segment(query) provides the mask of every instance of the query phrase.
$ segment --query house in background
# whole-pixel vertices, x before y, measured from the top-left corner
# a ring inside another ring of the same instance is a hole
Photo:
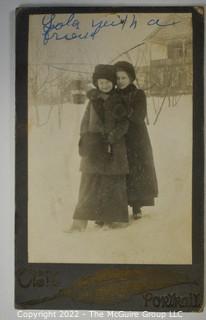
[[[181,14],[179,21],[177,14],[171,14],[163,24],[171,24],[171,22],[178,22],[174,24],[166,27],[159,27],[145,39],[145,45],[143,54],[144,58],[141,63],[137,67],[137,71],[138,85],[146,91],[148,96],[175,96],[183,94],[192,94],[192,81],[193,77],[192,62],[192,19],[187,15]]]

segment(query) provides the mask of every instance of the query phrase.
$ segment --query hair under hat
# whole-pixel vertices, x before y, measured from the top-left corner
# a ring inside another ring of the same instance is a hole
[[[116,63],[115,62],[114,66],[117,72],[118,71],[123,71],[127,73],[131,80],[132,81],[134,81],[136,79],[136,75],[135,70],[132,64],[126,61],[120,61]]]
[[[112,82],[114,86],[116,83],[116,78],[115,67],[112,65],[102,64],[100,64],[96,66],[93,74],[93,83],[97,88],[97,80],[100,79],[106,79]]]

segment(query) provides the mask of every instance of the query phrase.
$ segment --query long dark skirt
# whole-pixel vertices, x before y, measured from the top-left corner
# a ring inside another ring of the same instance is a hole
[[[74,214],[73,219],[90,220],[98,220],[106,223],[117,222],[128,222],[128,205],[126,185],[126,176],[122,175],[109,175],[87,174],[83,173],[81,179],[78,203],[75,210]]]

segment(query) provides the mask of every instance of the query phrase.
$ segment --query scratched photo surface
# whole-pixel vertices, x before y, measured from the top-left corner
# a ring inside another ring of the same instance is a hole
[[[192,264],[192,258],[192,89],[192,25],[191,14],[151,13],[88,14],[78,13],[77,14],[29,15],[28,89],[28,243],[29,263],[104,263],[131,264]],[[97,64],[112,64],[122,60],[130,62],[135,67],[137,78],[136,86],[144,90],[147,98],[148,123],[147,127],[151,140],[158,183],[159,193],[154,206],[142,208],[143,218],[133,221],[131,209],[129,209],[130,221],[128,228],[120,228],[103,231],[95,227],[94,222],[90,221],[85,232],[75,233],[65,233],[65,228],[70,229],[75,207],[77,203],[80,181],[80,157],[78,153],[78,146],[81,120],[88,102],[86,93],[92,86],[92,74]]]

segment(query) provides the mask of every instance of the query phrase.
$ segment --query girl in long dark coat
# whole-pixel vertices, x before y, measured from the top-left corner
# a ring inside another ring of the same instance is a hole
[[[81,231],[85,229],[88,220],[100,221],[111,228],[113,222],[128,223],[128,211],[126,183],[126,176],[128,173],[128,164],[126,147],[125,142],[125,135],[128,129],[129,124],[125,107],[123,106],[121,98],[116,93],[114,89],[116,81],[115,67],[109,65],[97,65],[93,77],[93,82],[97,89],[93,89],[88,93],[89,102],[81,123],[79,151],[82,157],[80,169],[82,173],[80,186],[78,203],[74,213],[72,231],[75,230]]]
[[[144,91],[137,88],[133,83],[136,78],[135,69],[131,64],[125,61],[120,61],[115,64],[117,79],[117,84],[118,88],[117,91],[127,105],[127,110],[129,122],[129,128],[126,137],[126,142],[129,165],[129,174],[127,177],[127,182],[128,204],[132,207],[134,220],[141,216],[141,207],[146,206],[154,206],[154,199],[158,194],[158,188],[151,143],[145,122],[145,119],[147,114],[146,97]]]

